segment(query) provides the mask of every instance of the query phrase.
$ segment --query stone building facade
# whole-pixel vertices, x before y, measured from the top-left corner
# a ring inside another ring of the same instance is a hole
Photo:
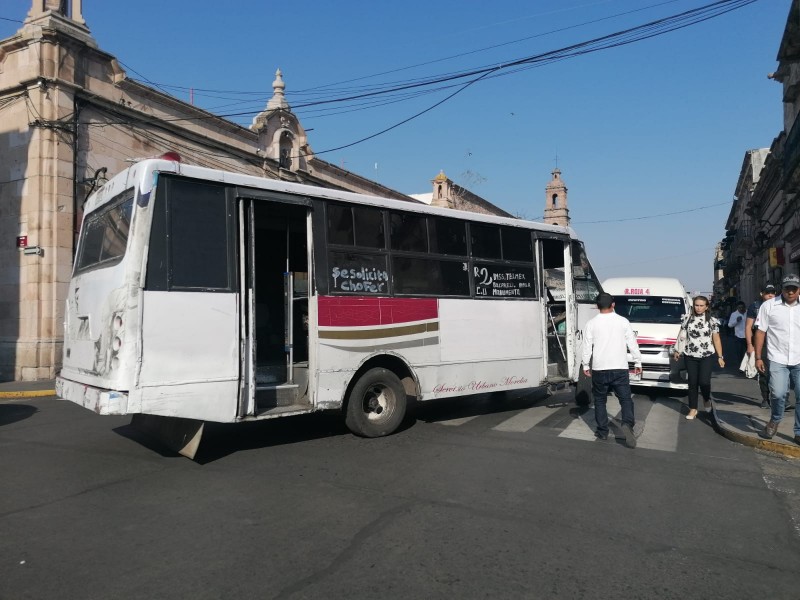
[[[433,187],[431,194],[414,194],[414,198],[431,205],[439,207],[513,218],[511,214],[501,209],[495,205],[465,188],[457,184],[447,177],[444,172],[440,172],[431,182]]]
[[[760,251],[755,242],[758,229],[758,219],[752,214],[753,198],[761,177],[765,162],[769,154],[769,148],[746,150],[735,191],[733,203],[726,224],[726,230],[729,235],[722,243],[725,247],[727,259],[723,270],[726,274],[724,296],[736,299],[741,298],[747,300],[753,296],[753,287],[757,287],[757,274],[764,270],[763,259],[766,253]]]
[[[98,47],[83,16],[81,0],[34,0],[19,32],[0,42],[0,233],[0,380],[52,379],[60,365],[65,299],[72,268],[76,236],[82,219],[82,206],[91,191],[138,159],[176,151],[184,162],[219,169],[413,202],[414,198],[315,157],[302,125],[287,102],[282,72],[277,71],[270,100],[248,129],[129,78],[117,59]],[[448,194],[454,208],[511,216],[490,203],[448,181]]]
[[[768,149],[747,151],[735,190],[734,198],[726,224],[726,236],[721,242],[715,260],[715,294],[719,297],[750,301],[756,298],[759,290],[766,283],[778,283],[787,274],[800,274],[800,121],[797,117],[800,112],[800,0],[792,0],[786,24],[777,55],[778,69],[768,76],[783,86],[783,131],[779,132]]]
[[[280,71],[273,83],[274,96],[248,129],[128,78],[115,57],[99,49],[84,19],[80,0],[34,0],[23,25],[15,35],[0,42],[0,233],[0,380],[32,380],[53,377],[60,363],[64,302],[72,266],[75,237],[82,218],[81,207],[90,192],[136,159],[175,151],[192,164],[415,202],[411,197],[314,157],[303,129],[286,100]]]

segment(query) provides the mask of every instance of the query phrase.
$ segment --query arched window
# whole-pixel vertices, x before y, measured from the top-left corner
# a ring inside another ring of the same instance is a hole
[[[554,208],[557,204],[558,193],[552,195],[552,205]]]

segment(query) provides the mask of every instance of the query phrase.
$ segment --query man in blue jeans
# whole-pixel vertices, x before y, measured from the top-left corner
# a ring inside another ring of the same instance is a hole
[[[633,402],[631,392],[627,353],[630,352],[634,362],[634,373],[641,375],[641,355],[635,336],[629,321],[614,312],[614,300],[610,294],[600,293],[595,300],[600,313],[589,321],[584,328],[582,361],[584,373],[587,377],[591,377],[597,427],[595,434],[597,438],[604,440],[608,438],[609,424],[607,409],[607,395],[612,389],[620,401],[622,416],[622,427],[627,447],[636,448],[636,439],[633,429],[635,423]]]
[[[781,295],[765,302],[761,306],[756,320],[755,347],[756,368],[763,374],[766,370],[762,354],[766,338],[767,356],[769,363],[769,385],[771,397],[771,417],[764,430],[763,436],[770,440],[774,436],[783,417],[786,402],[789,392],[789,380],[792,379],[796,396],[800,389],[800,301],[800,276],[792,274],[783,278]],[[795,443],[800,444],[800,411],[795,410],[794,439]]]

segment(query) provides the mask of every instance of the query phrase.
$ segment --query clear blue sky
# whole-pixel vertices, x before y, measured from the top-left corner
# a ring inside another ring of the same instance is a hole
[[[677,276],[692,290],[711,290],[713,249],[721,238],[745,150],[769,146],[782,128],[781,86],[766,76],[777,68],[776,56],[791,0],[761,0],[731,13],[654,38],[480,81],[419,118],[366,142],[320,157],[408,194],[428,192],[438,170],[507,211],[529,218],[541,218],[545,187],[556,159],[569,190],[570,215],[601,278],[629,275]],[[195,103],[218,113],[249,113],[229,118],[247,125],[270,96],[275,69],[283,69],[289,103],[294,107],[322,96],[319,86],[334,84],[325,94],[338,97],[361,91],[361,87],[432,76],[505,62],[565,47],[708,4],[710,0],[537,0],[368,2],[364,1],[284,3],[244,0],[234,2],[142,0],[126,3],[84,0],[84,17],[100,48],[118,57],[131,77],[153,81],[182,99],[188,99],[186,88],[195,88]],[[339,147],[394,125],[446,97],[454,88],[372,108],[329,106],[325,115],[318,106],[297,110],[315,152]],[[0,7],[0,18],[23,20],[30,6],[30,0],[6,0]],[[20,23],[0,19],[0,38],[14,34]],[[692,210],[678,215],[627,221],[631,218]],[[390,71],[387,75],[345,82]]]

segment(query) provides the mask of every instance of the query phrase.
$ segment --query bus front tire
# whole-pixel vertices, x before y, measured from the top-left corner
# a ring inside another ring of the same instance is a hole
[[[345,422],[350,431],[362,437],[379,437],[391,434],[399,427],[405,416],[407,403],[406,392],[399,378],[390,370],[383,368],[374,368],[365,372],[354,385],[348,399]]]

